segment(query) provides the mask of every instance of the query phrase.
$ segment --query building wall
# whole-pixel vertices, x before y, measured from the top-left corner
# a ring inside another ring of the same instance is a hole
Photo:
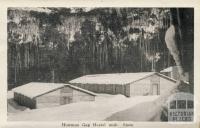
[[[73,89],[69,87],[65,87],[61,89],[59,89],[57,90],[38,97],[37,99],[36,97],[37,104],[37,108],[53,107],[56,106],[72,103],[82,101],[93,101],[95,100],[95,96],[93,96],[89,94]]]
[[[171,90],[175,85],[176,83],[166,79],[157,75],[153,75],[151,76],[146,78],[138,81],[131,84],[130,85],[130,96],[147,95],[155,95],[155,93],[153,93],[153,87],[155,84],[158,85],[158,91],[157,95],[161,95],[165,93],[167,90]]]
[[[131,96],[130,89],[130,84],[126,84],[128,85],[124,85],[124,94],[125,96],[130,97]]]
[[[160,86],[161,84],[160,89],[160,93],[161,95],[165,93],[167,90],[171,90],[175,85],[176,87],[176,83],[169,80],[165,79],[161,77],[160,78]]]
[[[32,109],[36,108],[36,101],[35,100],[25,96],[19,93],[14,92],[14,100],[20,105],[28,107]]]
[[[146,95],[152,95],[150,94],[151,92],[151,86],[149,85],[151,85],[150,81],[150,77],[147,78],[139,81],[137,81],[135,82],[130,84],[130,96]]]
[[[73,95],[72,102],[86,101],[94,101],[95,100],[95,96],[90,95],[86,93],[76,90],[73,90]]]
[[[73,93],[73,89],[68,87],[63,87],[65,88],[61,89],[61,93],[60,102],[61,105],[72,103]]]
[[[71,103],[82,101],[93,101],[95,100],[95,96],[93,96],[89,94],[73,89],[69,87],[64,87],[61,91],[61,99],[60,101],[61,105]]]
[[[36,107],[39,108],[52,107],[60,105],[60,95],[61,89],[58,89],[58,90],[45,94],[36,98]]]
[[[67,104],[75,102],[84,101],[93,101],[95,100],[95,96],[82,92],[78,90],[73,89],[69,87],[64,87],[60,89],[58,89],[56,90],[45,94],[37,97],[33,99],[32,99],[21,94],[14,92],[14,100],[20,105],[26,106],[33,109],[36,108],[41,108],[52,107]]]
[[[126,85],[115,85],[109,84],[111,85],[95,84],[78,84],[76,83],[72,85],[74,85],[84,89],[92,91],[98,93],[116,94],[122,94],[129,97],[132,96],[136,96],[141,95],[145,96],[146,95],[162,95],[165,91],[171,89],[174,85],[175,87],[175,83],[158,75],[154,74],[156,75],[153,75],[143,79],[137,81]],[[157,91],[155,93],[155,86]]]
[[[129,84],[125,85],[121,85],[107,84],[108,85],[100,84],[80,84],[74,83],[76,84],[72,84],[74,85],[81,88],[97,93],[101,93],[114,94],[122,94],[126,96],[130,96],[130,91],[129,93],[130,86]]]
[[[176,79],[174,80],[178,80],[180,77],[180,76],[178,72],[178,68],[177,67],[173,67],[172,70],[173,71],[169,73],[171,73],[171,78]]]

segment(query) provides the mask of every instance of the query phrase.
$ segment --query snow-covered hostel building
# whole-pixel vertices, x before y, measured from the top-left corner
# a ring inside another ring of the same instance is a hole
[[[50,107],[62,105],[71,103],[75,102],[84,101],[94,101],[96,96],[94,93],[84,89],[71,85],[67,84],[55,83],[42,83],[32,82],[27,84],[26,84],[13,89],[14,95],[14,99],[17,103],[21,105],[26,106],[32,109],[39,108]]]
[[[160,71],[160,73],[165,75],[171,78],[176,80],[180,79],[180,76],[178,72],[178,66],[171,66],[169,67],[168,67]],[[186,77],[182,78],[185,82],[187,82],[189,81],[189,73],[187,72],[186,71],[185,76]]]
[[[129,97],[131,96],[142,95],[162,95],[165,91],[174,87],[177,81],[173,79],[162,74],[155,72],[140,72],[138,73],[121,73],[105,74],[101,74],[87,75],[77,78],[73,80],[69,81],[69,83],[81,88],[94,92],[99,93],[118,94],[122,94]]]

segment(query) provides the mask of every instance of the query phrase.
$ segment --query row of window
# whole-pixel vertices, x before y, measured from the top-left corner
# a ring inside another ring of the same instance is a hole
[[[170,104],[170,109],[193,109],[194,107],[193,101],[191,100],[173,100],[175,101],[171,101]]]

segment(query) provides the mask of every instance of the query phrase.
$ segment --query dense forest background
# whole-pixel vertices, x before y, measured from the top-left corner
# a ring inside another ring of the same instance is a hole
[[[88,74],[125,72],[137,72],[160,71],[160,70],[175,64],[170,54],[169,53],[164,40],[165,33],[170,24],[170,10],[166,8],[115,8],[9,8],[8,13],[8,89],[33,81],[52,82],[66,82],[76,77]]]

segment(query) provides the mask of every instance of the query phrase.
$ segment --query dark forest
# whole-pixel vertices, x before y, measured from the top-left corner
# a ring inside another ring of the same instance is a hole
[[[174,61],[168,50],[164,39],[166,31],[170,25],[170,16],[174,11],[167,8],[94,8],[90,9],[82,8],[41,8],[40,10],[32,9],[31,10],[19,8],[8,8],[8,21],[7,26],[8,35],[7,39],[8,43],[8,90],[18,86],[32,81],[49,82],[67,82],[72,79],[84,75],[89,74],[125,72],[140,72],[159,71],[167,67],[175,65]],[[179,47],[183,64],[185,70],[193,73],[193,19],[193,9],[183,9],[184,15],[179,12],[182,23],[182,31],[183,35],[182,42]]]

